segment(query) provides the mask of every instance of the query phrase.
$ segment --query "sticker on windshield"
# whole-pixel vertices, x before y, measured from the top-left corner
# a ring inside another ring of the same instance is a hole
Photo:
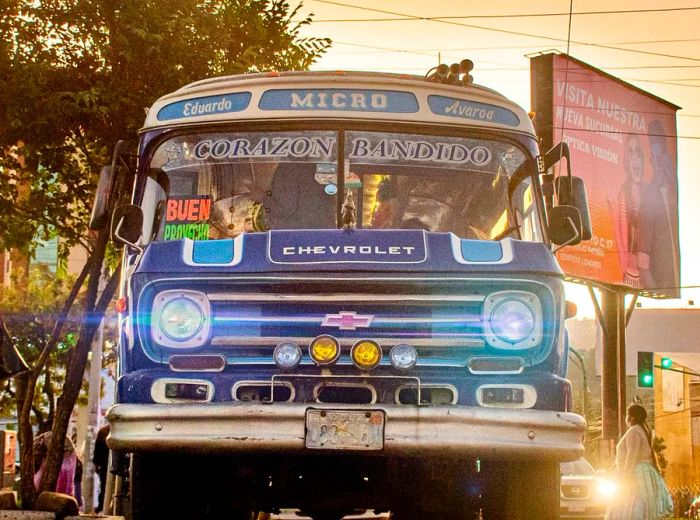
[[[335,143],[335,137],[319,136],[291,136],[269,137],[262,134],[247,137],[208,139],[201,140],[194,146],[193,153],[194,157],[199,160],[248,158],[259,157],[279,159],[310,159],[327,160],[332,157]]]
[[[166,203],[165,214],[165,223],[164,227],[163,240],[177,240],[185,238],[189,238],[195,240],[207,240],[209,237],[209,222],[211,211],[211,197],[206,195],[198,195],[200,196],[178,197],[173,197],[168,199]]]
[[[428,98],[428,103],[431,110],[434,114],[451,117],[502,124],[515,127],[519,126],[520,121],[518,117],[515,113],[508,109],[495,105],[467,100],[435,95],[430,95]]]
[[[241,92],[243,93],[228,94],[195,98],[171,103],[163,107],[158,111],[157,118],[160,121],[179,119],[198,116],[205,116],[243,111],[248,107],[251,97],[251,92]]]
[[[351,162],[364,162],[397,164],[410,163],[415,165],[430,164],[451,167],[457,167],[468,166],[482,168],[488,166],[492,159],[492,151],[484,142],[438,136],[414,136],[403,134],[368,133],[349,133],[349,158]]]

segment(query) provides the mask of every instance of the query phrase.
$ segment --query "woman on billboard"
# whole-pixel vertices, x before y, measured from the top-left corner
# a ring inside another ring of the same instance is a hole
[[[640,208],[642,204],[644,165],[644,158],[640,140],[637,135],[632,134],[626,139],[624,161],[625,178],[617,197],[617,217],[615,221],[615,235],[620,266],[623,273],[623,284],[637,289],[641,288],[640,274],[638,264],[638,245],[640,229]]]
[[[650,122],[648,134],[653,174],[651,182],[647,185],[642,196],[642,211],[640,217],[640,231],[638,247],[638,261],[643,288],[664,295],[677,297],[680,283],[680,263],[678,237],[678,201],[676,171],[674,158],[668,148],[667,137],[664,127],[658,119]]]

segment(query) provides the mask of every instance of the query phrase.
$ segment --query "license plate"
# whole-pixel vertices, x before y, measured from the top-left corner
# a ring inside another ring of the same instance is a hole
[[[307,448],[337,450],[383,450],[385,415],[383,411],[343,410],[328,410],[308,409],[306,413],[306,433],[305,444]]]
[[[585,512],[586,508],[586,506],[582,504],[572,504],[574,505],[569,505],[568,508],[569,512]]]

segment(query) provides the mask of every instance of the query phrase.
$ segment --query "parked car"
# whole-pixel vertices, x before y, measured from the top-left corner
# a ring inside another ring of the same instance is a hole
[[[617,493],[617,484],[615,480],[596,472],[586,459],[582,458],[574,461],[560,464],[561,478],[560,519],[600,520],[604,517],[607,506]]]

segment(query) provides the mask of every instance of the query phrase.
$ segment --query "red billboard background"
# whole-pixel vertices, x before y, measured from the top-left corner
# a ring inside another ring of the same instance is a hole
[[[680,260],[678,238],[678,214],[676,112],[679,107],[658,98],[569,56],[549,54],[534,58],[532,62],[533,107],[536,112],[535,125],[543,140],[543,148],[560,141],[567,141],[571,153],[572,173],[584,179],[589,202],[593,233],[592,239],[575,246],[563,248],[557,255],[563,270],[570,277],[639,289],[644,294],[661,297],[678,297],[680,282]]]

